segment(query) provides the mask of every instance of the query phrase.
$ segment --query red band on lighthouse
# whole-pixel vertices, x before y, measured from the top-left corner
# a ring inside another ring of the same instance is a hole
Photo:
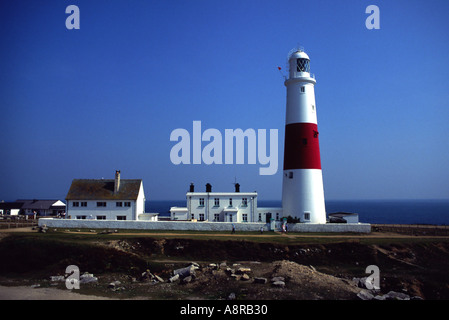
[[[284,162],[284,170],[299,169],[321,169],[317,124],[311,123],[293,123],[291,124],[287,124],[285,128]]]

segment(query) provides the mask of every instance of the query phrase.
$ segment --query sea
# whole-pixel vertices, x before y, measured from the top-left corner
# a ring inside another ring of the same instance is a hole
[[[326,200],[326,210],[327,214],[341,212],[358,213],[360,222],[375,224],[418,224],[441,225],[449,225],[449,199],[441,200]],[[146,212],[159,213],[161,217],[170,216],[170,207],[177,206],[182,207],[186,207],[186,200],[180,200],[162,201],[152,200],[146,202]],[[258,207],[281,207],[281,200],[258,200]]]

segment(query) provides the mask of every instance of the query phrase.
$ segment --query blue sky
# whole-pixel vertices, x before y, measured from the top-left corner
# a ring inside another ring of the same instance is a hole
[[[449,42],[448,1],[349,0],[287,1],[216,1],[212,0],[130,1],[119,0],[99,1],[32,1],[18,0],[0,2],[0,110],[2,126],[0,136],[0,200],[14,200],[20,198],[65,198],[73,178],[112,178],[116,169],[121,170],[122,178],[142,178],[147,200],[183,199],[191,181],[201,190],[208,181],[215,191],[232,191],[235,179],[240,183],[242,191],[259,191],[259,200],[281,200],[286,90],[278,66],[286,73],[287,53],[300,44],[311,58],[311,70],[318,80],[315,88],[325,195],[326,199],[374,199],[449,198]],[[193,120],[201,120],[203,129],[214,128],[223,133],[225,129],[279,129],[279,171],[273,176],[259,176],[259,165],[172,165],[169,152],[176,142],[170,142],[170,133],[178,127],[192,132]],[[373,4],[380,8],[380,30],[369,30],[365,27],[366,7]],[[65,26],[67,5],[76,4],[80,10],[80,30],[68,30]]]

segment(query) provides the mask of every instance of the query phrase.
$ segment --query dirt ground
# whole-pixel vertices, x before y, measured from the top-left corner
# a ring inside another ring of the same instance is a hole
[[[0,230],[0,296],[0,300],[140,300],[144,299],[163,300],[228,300],[357,300],[361,289],[354,278],[366,277],[365,268],[369,265],[379,265],[381,278],[381,294],[392,290],[425,299],[449,299],[449,246],[448,237],[427,235],[415,236],[389,232],[376,232],[366,235],[329,234],[323,235],[297,234],[292,233],[274,235],[290,240],[302,238],[320,238],[320,242],[290,244],[272,243],[273,235],[261,234],[236,234],[233,240],[224,239],[226,234],[206,234],[211,240],[197,240],[187,238],[192,234],[166,233],[120,233],[91,241],[92,232],[69,232],[61,231],[47,234],[38,234],[30,228]],[[97,282],[82,285],[81,290],[67,290],[64,282],[51,282],[50,276],[65,275],[65,267],[70,264],[79,266],[81,273],[86,272],[92,273],[98,278]],[[199,264],[189,281],[168,281],[176,269],[188,266],[192,261]],[[276,277],[283,277],[283,284],[277,285],[271,280]],[[360,239],[372,239],[373,243],[362,243]],[[142,276],[147,272],[151,274],[151,278]],[[244,268],[246,272],[238,272],[239,268]],[[33,265],[33,270],[23,267]],[[259,238],[257,242],[250,239]]]
[[[59,289],[53,288],[32,288],[29,286],[0,286],[0,300],[108,300],[112,298],[103,297],[92,295],[85,295],[74,292],[70,290]]]

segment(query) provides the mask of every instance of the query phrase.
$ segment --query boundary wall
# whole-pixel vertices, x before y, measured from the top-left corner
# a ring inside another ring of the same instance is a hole
[[[174,221],[141,221],[91,220],[40,218],[38,222],[39,227],[45,225],[50,228],[78,228],[101,229],[125,229],[148,230],[174,230],[207,231],[227,231],[231,232],[233,224],[237,231],[260,231],[262,227],[264,231],[280,231],[281,227],[281,222],[271,223],[254,223],[208,222]],[[287,224],[288,232],[344,232],[367,233],[371,233],[371,225],[366,223],[341,223],[313,224],[298,223],[294,224]]]

